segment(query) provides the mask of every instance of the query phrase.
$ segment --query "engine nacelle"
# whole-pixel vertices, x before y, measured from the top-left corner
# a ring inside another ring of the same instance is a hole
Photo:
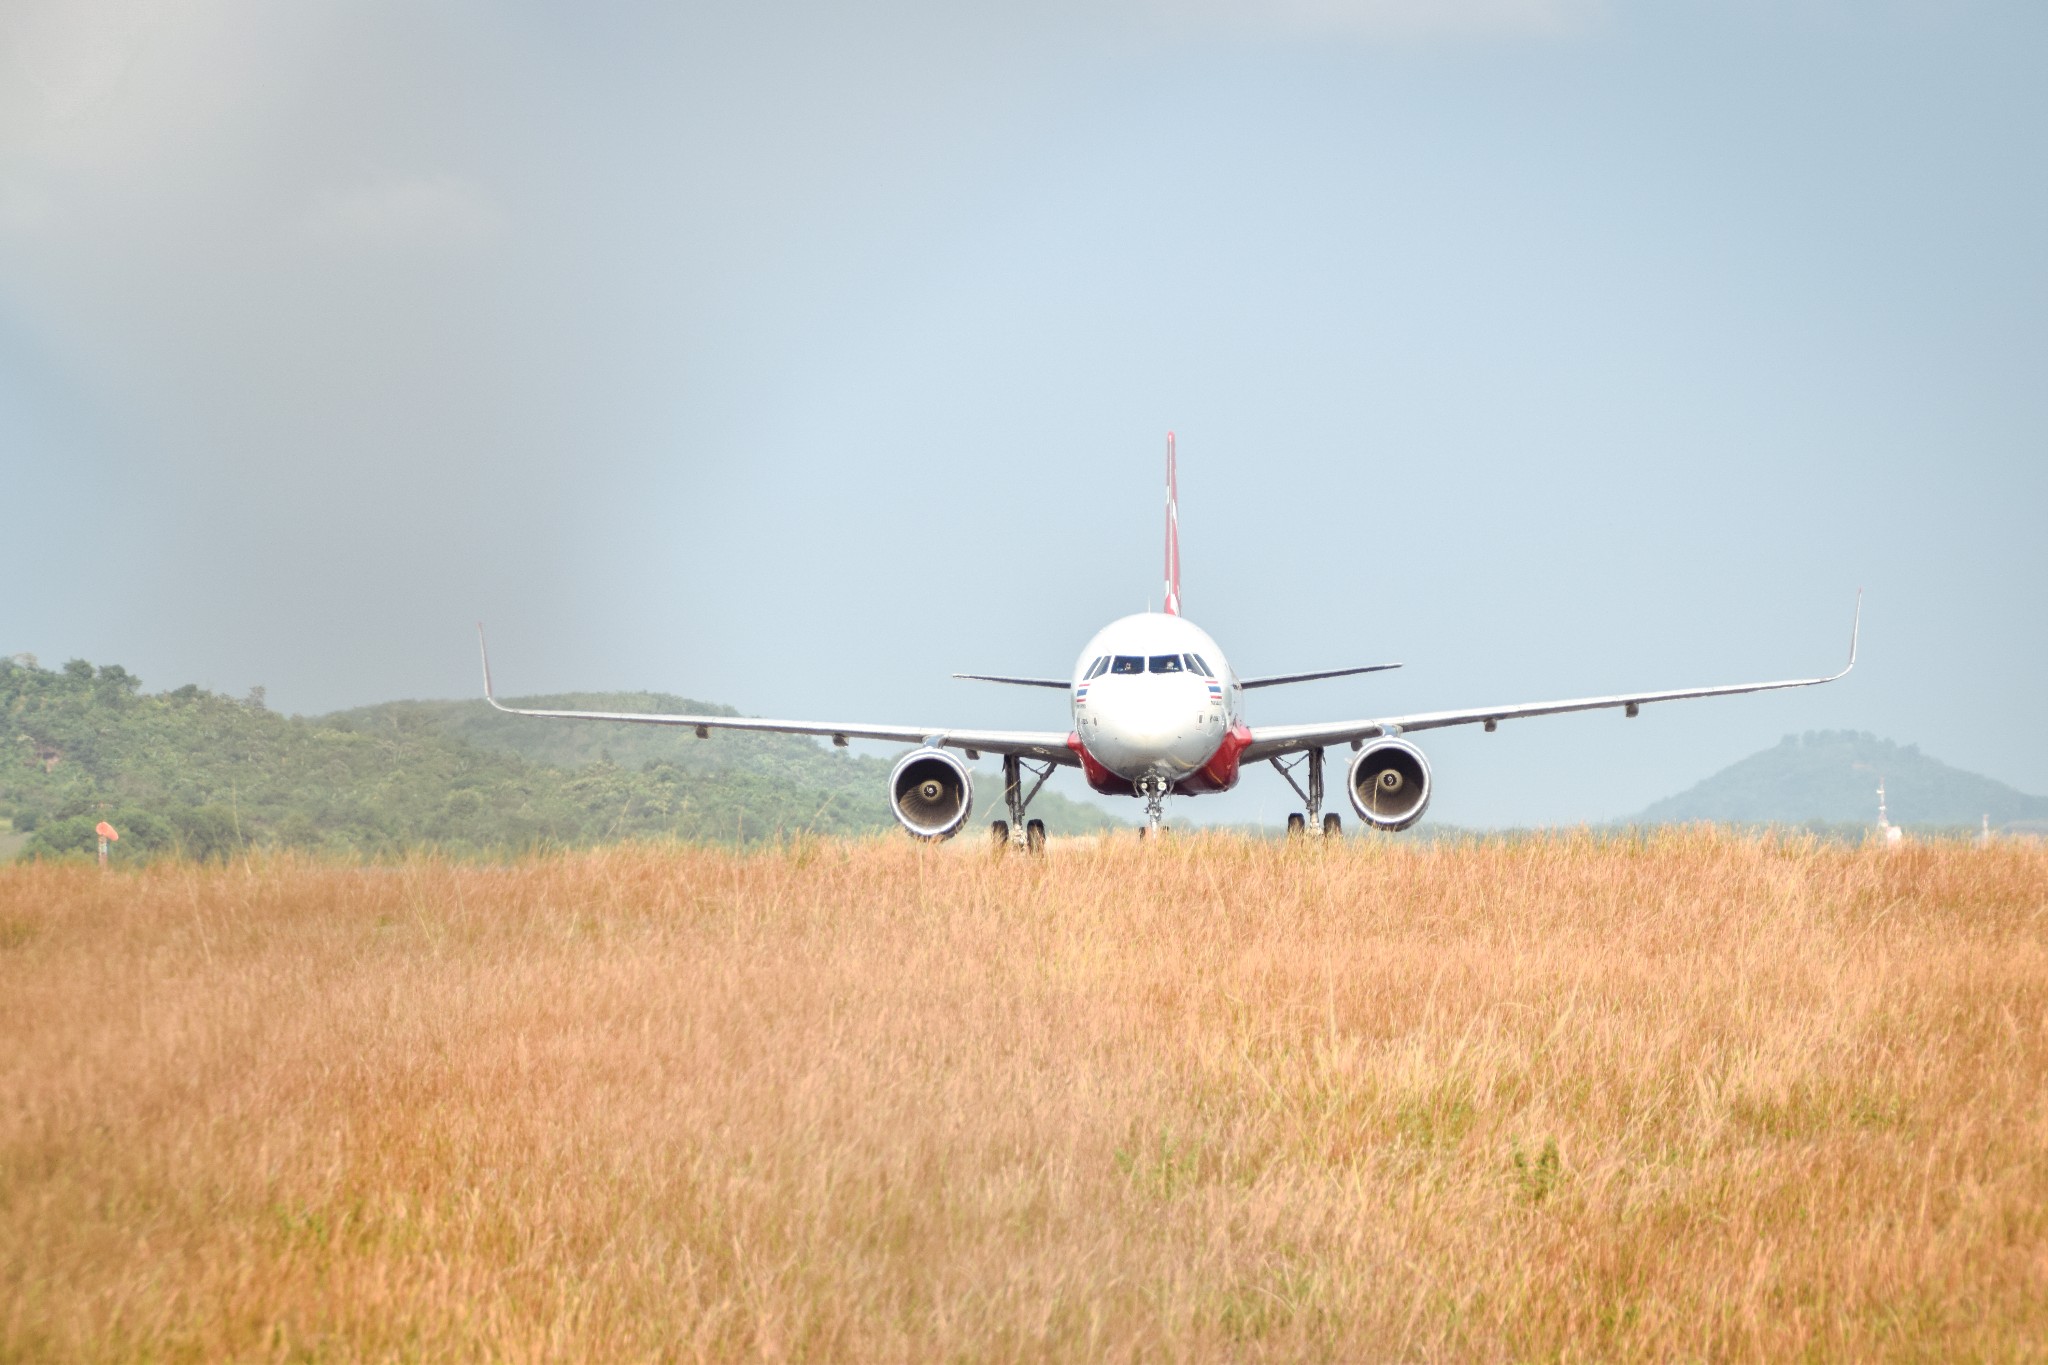
[[[904,755],[892,769],[889,780],[890,806],[898,821],[915,837],[935,841],[950,838],[965,825],[971,815],[973,791],[969,770],[961,760],[940,749],[924,747]]]
[[[1400,738],[1387,737],[1368,742],[1353,758],[1346,778],[1352,805],[1358,816],[1370,826],[1389,831],[1405,830],[1421,820],[1431,794],[1431,775],[1425,756],[1417,747]]]

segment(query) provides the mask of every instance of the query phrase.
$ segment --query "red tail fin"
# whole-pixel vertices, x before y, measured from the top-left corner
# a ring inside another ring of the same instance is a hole
[[[1167,434],[1164,610],[1166,614],[1180,615],[1180,556],[1178,536],[1175,436],[1170,430]]]

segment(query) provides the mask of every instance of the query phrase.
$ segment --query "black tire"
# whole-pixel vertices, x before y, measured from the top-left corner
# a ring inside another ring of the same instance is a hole
[[[1342,823],[1340,815],[1336,813],[1329,813],[1323,816],[1322,827],[1322,833],[1325,838],[1341,838],[1342,832]]]
[[[1010,839],[1008,822],[1001,820],[995,820],[990,827],[991,841],[997,852],[1005,851],[1009,844]]]
[[[1045,825],[1042,820],[1032,819],[1027,822],[1025,828],[1027,852],[1035,855],[1044,853],[1047,838]]]
[[[1306,836],[1306,819],[1305,814],[1298,812],[1288,814],[1286,830],[1287,837],[1291,839],[1298,839]]]

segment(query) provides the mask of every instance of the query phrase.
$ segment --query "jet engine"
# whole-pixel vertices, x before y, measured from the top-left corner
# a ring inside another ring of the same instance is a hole
[[[1430,768],[1421,750],[1403,739],[1389,737],[1367,742],[1350,763],[1347,780],[1351,802],[1359,817],[1373,827],[1390,831],[1405,830],[1421,819],[1431,794]]]
[[[896,763],[889,778],[891,808],[899,822],[914,837],[934,841],[950,838],[963,827],[971,815],[973,791],[969,771],[961,760],[940,749],[928,747],[912,750]]]

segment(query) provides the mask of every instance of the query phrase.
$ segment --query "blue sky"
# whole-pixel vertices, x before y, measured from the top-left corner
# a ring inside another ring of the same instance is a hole
[[[489,621],[503,684],[514,691],[656,687],[773,714],[916,722],[1063,725],[1055,698],[949,681],[953,670],[1059,673],[1103,619],[1156,602],[1162,434],[1181,434],[1186,607],[1248,674],[1403,659],[1404,672],[1259,695],[1258,719],[1307,719],[1805,674],[1838,666],[1856,588],[1866,588],[1864,663],[1835,688],[1432,736],[1437,818],[1475,825],[1621,816],[1795,730],[1865,728],[2036,792],[2048,791],[2048,730],[2040,718],[2048,573],[2048,10],[2012,4],[1333,0],[948,6],[67,3],[27,0],[0,13],[0,467],[13,581],[0,597],[0,650],[123,662],[156,688],[196,681],[296,711],[475,691],[470,622]],[[1241,793],[1176,815],[1279,819],[1285,787],[1255,772]]]

